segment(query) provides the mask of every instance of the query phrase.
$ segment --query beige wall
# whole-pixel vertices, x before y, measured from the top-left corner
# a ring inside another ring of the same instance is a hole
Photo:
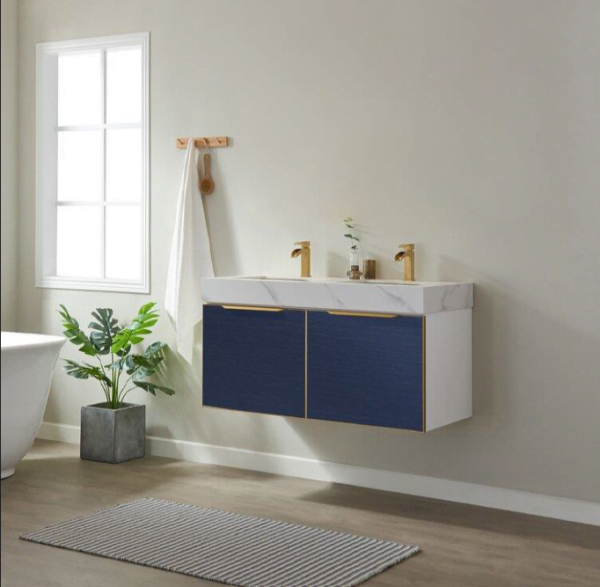
[[[17,63],[17,0],[1,0],[1,31],[0,35],[1,47],[1,119],[0,123],[1,145],[1,297],[1,330],[16,330],[17,316],[17,229],[18,222],[17,199]]]
[[[360,221],[367,249],[380,260],[383,278],[399,273],[392,260],[399,242],[416,241],[419,279],[472,280],[477,284],[474,317],[474,418],[424,436],[348,425],[291,420],[200,409],[199,373],[171,355],[168,371],[180,393],[174,398],[136,398],[149,404],[149,431],[152,435],[307,457],[600,502],[598,467],[600,399],[600,172],[600,2],[591,1],[507,0],[497,1],[219,0],[20,0],[20,201],[20,328],[59,333],[56,306],[62,301],[81,319],[95,306],[113,306],[120,317],[129,317],[147,297],[34,289],[34,127],[35,47],[36,42],[144,31],[151,31],[152,189],[152,299],[162,302],[182,156],[173,146],[174,137],[192,134],[227,134],[234,138],[233,147],[216,155],[218,190],[206,200],[218,274],[295,275],[299,267],[288,258],[293,241],[310,238],[314,244],[314,275],[342,275],[348,257],[340,220],[349,213]],[[46,417],[47,421],[78,425],[80,405],[100,398],[94,387],[69,379],[57,373]],[[166,317],[158,331],[165,342],[174,342]]]

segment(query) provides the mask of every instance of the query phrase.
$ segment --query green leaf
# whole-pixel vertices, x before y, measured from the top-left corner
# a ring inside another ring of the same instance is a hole
[[[114,354],[122,351],[131,345],[141,343],[147,335],[151,333],[151,329],[158,321],[159,313],[153,310],[156,304],[153,301],[141,307],[136,316],[129,327],[121,330],[114,335],[111,349]]]
[[[61,303],[59,313],[62,319],[62,323],[65,330],[63,333],[68,340],[75,346],[79,347],[79,351],[89,356],[95,356],[99,353],[96,348],[89,338],[81,329],[78,321],[70,315],[66,307]]]
[[[161,342],[157,342],[150,345],[142,355],[133,355],[132,363],[137,367],[133,372],[133,380],[138,381],[142,380],[154,374],[158,368],[160,364],[164,359],[164,348],[167,346]]]
[[[79,364],[71,360],[65,360],[64,370],[68,375],[77,379],[88,379],[91,377],[106,384],[108,387],[112,387],[112,382],[102,371],[99,367],[94,366],[87,364]]]
[[[89,328],[93,330],[90,336],[90,340],[93,345],[101,355],[106,355],[110,353],[113,342],[113,338],[119,331],[117,326],[118,322],[113,316],[113,309],[102,309],[98,308],[92,315],[96,321],[89,324]]]
[[[131,358],[133,365],[137,367],[146,369],[151,370],[156,368],[162,359],[160,358],[155,361],[155,360],[146,357],[142,355],[132,355]]]
[[[155,342],[147,348],[143,354],[139,354],[129,355],[113,363],[109,368],[114,369],[125,369],[128,375],[132,376],[133,383],[139,382],[155,374],[159,366],[164,360],[164,349],[166,345],[160,342]]]
[[[134,381],[134,384],[138,387],[145,390],[153,395],[156,395],[156,391],[160,391],[169,396],[175,395],[175,391],[170,388],[163,386],[147,382]]]
[[[110,369],[126,370],[128,375],[133,375],[134,381],[143,379],[154,374],[160,364],[164,359],[163,349],[165,344],[158,342],[152,345],[142,354],[129,355],[120,359],[109,366]]]
[[[128,360],[130,359],[130,355],[127,355],[122,357],[108,366],[109,370],[122,370],[127,369]]]
[[[155,342],[148,347],[144,353],[144,356],[149,357],[150,357],[158,353],[159,353],[163,354],[163,350],[167,345],[161,342]]]

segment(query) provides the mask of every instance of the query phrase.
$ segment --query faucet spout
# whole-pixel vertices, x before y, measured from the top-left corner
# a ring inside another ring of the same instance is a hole
[[[415,245],[411,243],[399,245],[402,250],[395,255],[395,262],[404,262],[404,281],[415,282],[414,259],[414,255]]]
[[[294,244],[300,247],[293,250],[291,254],[291,258],[301,258],[301,278],[307,278],[311,277],[311,256],[310,241],[302,241]]]

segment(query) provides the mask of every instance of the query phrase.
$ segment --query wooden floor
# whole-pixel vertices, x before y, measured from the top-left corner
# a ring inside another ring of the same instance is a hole
[[[149,496],[370,536],[407,543],[419,544],[424,552],[382,573],[367,583],[368,587],[503,586],[543,587],[600,586],[600,528],[470,506],[358,488],[164,459],[151,458],[115,466],[79,461],[76,446],[38,441],[14,477],[1,483],[1,559],[2,587],[57,587],[208,586],[214,583],[125,563],[19,541],[18,534],[62,521],[141,496]]]

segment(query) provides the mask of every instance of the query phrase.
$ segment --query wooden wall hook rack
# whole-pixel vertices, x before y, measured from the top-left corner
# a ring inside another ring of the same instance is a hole
[[[195,146],[198,148],[205,148],[207,147],[212,148],[227,147],[229,144],[229,138],[225,136],[220,136],[216,137],[196,137],[192,139],[188,137],[180,138],[176,138],[176,147],[179,149],[186,149],[190,140],[194,140]]]

